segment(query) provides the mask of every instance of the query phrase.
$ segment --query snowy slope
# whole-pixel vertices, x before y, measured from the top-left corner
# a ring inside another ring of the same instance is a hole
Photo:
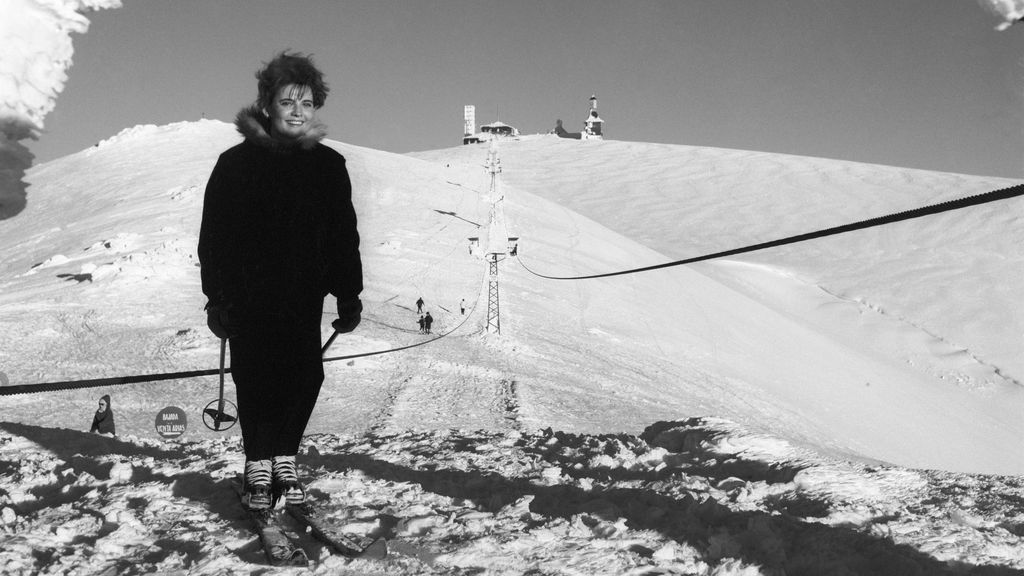
[[[849,223],[1016,185],[1017,181],[785,155],[685,146],[608,141],[571,142],[544,135],[503,145],[504,179],[510,189],[536,194],[571,209],[675,260]],[[964,346],[990,372],[998,369],[1006,379],[1024,381],[1024,358],[1018,353],[1024,322],[1016,296],[1024,288],[1023,251],[1016,248],[1024,236],[1019,224],[1023,200],[1019,199],[892,225],[741,256],[742,261],[763,264],[841,298],[907,322],[949,344]],[[480,152],[464,147],[418,154],[425,158],[473,163]],[[713,264],[700,267],[711,274],[726,275]]]
[[[839,445],[861,454],[909,465],[976,471],[1020,473],[1020,446],[1024,365],[1019,352],[1024,320],[1018,294],[1024,292],[1024,230],[1018,225],[1024,198],[923,219],[774,249],[692,267],[654,271],[638,276],[576,282],[574,288],[609,295],[632,284],[635,293],[607,301],[603,309],[622,312],[616,325],[633,324],[632,342],[659,341],[666,356],[707,355],[698,368],[715,373],[710,388],[739,397],[710,412],[755,422],[787,437]],[[694,147],[609,141],[570,141],[551,136],[535,136],[501,144],[508,203],[524,207],[511,219],[524,247],[522,259],[533,270],[555,276],[594,274],[688,258],[836,226],[1013,185],[1014,181],[793,156]],[[571,228],[568,216],[555,216],[562,226],[541,225],[530,203],[535,194],[644,245],[656,253],[627,258],[624,267],[581,255],[585,249],[608,252]],[[456,166],[472,166],[480,148],[462,147],[415,155]],[[715,392],[691,390],[701,378],[682,377],[680,394],[703,401]],[[558,283],[535,278],[528,283],[547,289]],[[555,242],[554,251],[533,250],[533,244]]]
[[[498,194],[489,194],[485,147],[469,146],[406,157],[330,141],[349,160],[360,221],[366,277],[364,322],[356,332],[336,341],[329,355],[359,354],[426,343],[400,352],[332,362],[299,467],[316,494],[361,530],[388,533],[409,551],[386,566],[343,562],[308,542],[321,573],[739,574],[887,573],[887,565],[928,573],[967,573],[975,566],[1024,568],[1022,486],[1016,478],[980,475],[1023,471],[1021,368],[1005,340],[1020,333],[1019,306],[1009,297],[1021,283],[1019,230],[1013,228],[1020,202],[964,214],[693,267],[581,282],[541,280],[510,258],[500,263],[501,335],[486,334],[487,266],[467,238],[485,236],[492,202],[501,204],[508,233],[519,237],[522,262],[543,273],[584,274],[636,267],[852,221],[1008,185],[1007,181],[777,155],[623,142],[579,142],[537,137],[498,145],[503,168]],[[30,203],[19,217],[0,223],[0,346],[4,378],[12,384],[214,368],[218,343],[206,330],[194,250],[206,179],[218,153],[238,140],[231,125],[204,121],[129,129],[87,150],[32,169]],[[0,556],[4,572],[132,572],[250,573],[259,562],[226,482],[242,465],[236,429],[220,434],[203,428],[198,413],[216,397],[216,377],[6,397],[0,424],[0,501],[4,530],[17,538]],[[183,407],[191,420],[182,441],[162,442],[153,431],[156,412],[168,404]],[[98,395],[112,393],[120,439],[85,435]],[[421,295],[435,318],[435,342],[417,332],[414,300]],[[947,252],[936,236],[956,238],[956,250]]]

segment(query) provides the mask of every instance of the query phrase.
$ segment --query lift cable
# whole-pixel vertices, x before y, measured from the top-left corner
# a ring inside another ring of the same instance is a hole
[[[517,253],[516,258],[526,271],[538,277],[553,280],[584,280],[637,273],[678,266],[781,246],[883,225],[1017,197],[1024,195],[1024,183],[1015,186],[844,225],[715,253],[644,267],[599,274],[580,276],[552,276],[539,273],[527,267]],[[219,369],[197,370],[79,380],[72,380],[32,384],[12,385],[0,387],[0,396],[89,388],[191,378],[218,375]],[[469,319],[468,318],[448,332],[429,340],[391,349],[325,358],[324,362],[338,361],[391,353],[406,350],[435,342],[458,330]]]
[[[902,221],[1012,198],[1024,195],[1024,183],[1011,187],[897,213],[821,230],[715,253],[644,267],[597,274],[578,276],[557,276],[542,274],[529,268],[517,254],[516,258],[526,271],[538,277],[553,280],[579,280],[609,277],[637,273],[678,266],[781,246],[868,228],[890,224]]]
[[[28,384],[12,385],[0,387],[0,396],[5,396],[100,387],[192,378],[219,375],[220,369],[198,370],[158,373],[78,380],[71,380]],[[405,350],[433,343],[459,330],[468,321],[479,302],[479,298],[464,319],[452,329],[433,338],[412,344],[389,349],[324,358],[324,363],[386,354]],[[328,345],[337,334],[336,331],[328,342]],[[225,368],[224,373],[231,373],[230,368]]]

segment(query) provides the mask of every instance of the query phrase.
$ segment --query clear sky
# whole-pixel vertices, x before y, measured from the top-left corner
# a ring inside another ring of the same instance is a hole
[[[254,71],[278,50],[288,48],[313,54],[333,89],[321,114],[334,140],[397,153],[442,148],[461,144],[464,104],[476,105],[478,125],[500,119],[526,134],[549,131],[560,118],[570,132],[581,129],[592,93],[597,95],[607,138],[777,152],[981,175],[1024,177],[1024,25],[996,32],[997,19],[970,0],[240,0],[124,0],[124,8],[90,13],[91,31],[74,37],[75,54],[67,85],[45,122],[45,135],[29,145],[39,163],[75,152],[136,124],[162,124],[206,117],[228,121],[255,97]]]

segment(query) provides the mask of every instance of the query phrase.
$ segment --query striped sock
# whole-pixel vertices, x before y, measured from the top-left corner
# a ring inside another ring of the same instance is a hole
[[[305,501],[305,495],[299,483],[295,461],[295,455],[287,456],[275,456],[272,461],[273,482],[275,486],[275,490],[279,495],[284,496],[286,504],[291,505],[302,505]]]
[[[276,456],[271,459],[272,467],[272,472],[274,481],[280,483],[298,483],[297,469],[295,461],[295,455],[289,456]]]
[[[247,460],[245,464],[243,495],[243,503],[250,509],[257,510],[269,508],[271,504],[270,492],[272,476],[272,466],[270,460],[257,460],[253,461]]]

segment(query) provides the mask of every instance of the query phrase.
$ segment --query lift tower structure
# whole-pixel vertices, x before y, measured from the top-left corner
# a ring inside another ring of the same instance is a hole
[[[503,213],[503,205],[504,195],[500,181],[501,166],[496,139],[491,139],[486,166],[490,175],[490,182],[488,195],[491,202],[488,227],[487,247],[485,253],[485,258],[488,264],[488,287],[487,332],[492,333],[500,333],[501,329],[500,317],[499,274],[498,264],[507,255],[509,241]]]

